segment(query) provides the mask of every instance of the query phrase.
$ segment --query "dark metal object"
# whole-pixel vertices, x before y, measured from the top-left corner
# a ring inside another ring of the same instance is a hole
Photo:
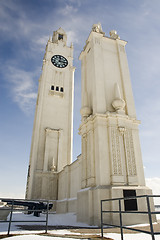
[[[102,204],[102,200],[101,202],[101,236],[103,239],[103,217]]]
[[[11,211],[10,212],[9,220],[5,221],[4,220],[0,221],[0,223],[5,223],[5,222],[9,223],[8,226],[8,235],[10,234],[11,224],[11,223],[20,222],[34,222],[40,223],[44,222],[45,224],[45,233],[47,233],[48,227],[48,214],[50,209],[51,209],[53,205],[54,204],[50,202],[52,201],[47,200],[39,201],[35,200],[31,200],[13,199],[8,199],[0,198],[0,201],[5,202],[11,207],[7,209]],[[12,220],[13,212],[26,212],[26,210],[25,208],[21,209],[14,209],[14,206],[19,206],[28,207],[28,214],[30,214],[34,212],[34,216],[40,216],[41,211],[46,212],[46,218],[45,220],[35,221],[34,220],[30,221],[26,220],[27,221],[19,220],[21,221]],[[1,208],[0,207],[0,211],[2,211],[5,209]]]
[[[160,235],[160,232],[154,232],[152,219],[152,215],[159,214],[160,214],[160,211],[151,211],[150,204],[150,198],[155,198],[159,197],[160,199],[160,195],[144,195],[140,196],[136,196],[125,198],[117,198],[111,199],[101,200],[101,235],[103,238],[103,227],[104,225],[112,227],[117,227],[121,229],[121,240],[123,240],[123,229],[133,230],[134,231],[143,233],[148,234],[150,234],[152,238],[152,240],[155,240],[155,235]],[[151,231],[147,231],[134,228],[130,227],[123,226],[122,221],[122,214],[147,214],[149,218],[150,230]],[[121,202],[130,199],[137,199],[140,198],[146,198],[147,204],[147,211],[122,211],[121,208]],[[103,222],[103,214],[107,214],[108,213],[119,213],[120,225],[117,225]],[[103,211],[103,203],[107,202],[111,202],[112,201],[118,201],[119,203],[119,210],[115,211],[107,210],[109,211]]]
[[[148,211],[148,215],[149,219],[150,227],[151,232],[152,240],[155,240],[153,227],[152,220],[151,212],[149,198],[150,197],[146,196]]]
[[[47,206],[46,219],[46,231],[45,231],[47,234],[48,226],[48,215],[49,205],[49,201],[47,202]]]
[[[120,222],[121,236],[121,240],[123,240],[123,232],[122,223],[122,219],[121,206],[121,200],[119,200],[119,214]]]
[[[48,209],[47,208],[50,210],[53,206],[53,204],[50,204],[39,201],[40,202],[36,201],[32,201],[20,200],[19,201],[17,200],[3,199],[2,202],[6,202],[9,205],[13,205],[11,204],[18,206],[24,206],[28,207],[28,214],[30,214],[34,213],[34,216],[39,217],[41,212]]]
[[[10,216],[8,230],[8,236],[10,232],[10,230],[12,219],[13,208],[14,200],[12,200],[12,203]]]

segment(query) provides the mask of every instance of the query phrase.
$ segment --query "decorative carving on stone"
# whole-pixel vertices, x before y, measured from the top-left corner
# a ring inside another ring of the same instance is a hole
[[[80,111],[82,118],[82,120],[85,120],[88,116],[92,114],[92,110],[91,109],[88,105],[88,97],[87,92],[85,92],[84,97],[84,106],[82,107]]]
[[[132,173],[133,175],[137,175],[136,165],[135,158],[134,148],[133,141],[132,132],[133,131],[129,130],[129,134],[130,144],[131,155],[132,161]]]
[[[47,41],[52,42],[52,38],[53,37],[49,36],[49,40]]]
[[[110,33],[110,38],[115,39],[120,39],[119,35],[118,35],[116,30],[111,30]]]
[[[123,133],[127,130],[126,129],[125,127],[121,127],[119,126],[118,128],[120,133],[123,135],[125,134]]]
[[[55,164],[55,160],[53,156],[53,162],[50,168],[50,172],[51,171],[55,172],[57,170],[57,166]]]
[[[92,29],[93,32],[101,33],[104,34],[104,31],[103,33],[101,23],[97,23],[99,24],[93,24]]]
[[[125,49],[123,45],[119,45],[119,49],[121,53],[122,52],[125,53]]]
[[[60,136],[61,129],[56,129],[46,128],[45,131],[46,131],[45,148],[44,155],[43,170],[44,172],[49,171],[53,171],[53,172],[57,171],[58,163],[59,146]]]
[[[85,119],[92,113],[91,109],[89,107],[85,106],[86,107],[81,108],[80,112],[82,117]]]
[[[46,133],[47,134],[51,133],[53,130],[51,128],[47,128],[45,129]]]
[[[137,175],[136,165],[135,160],[135,156],[133,143],[132,130],[128,129],[127,131],[126,129],[125,136],[125,147],[126,157],[128,168],[128,174],[129,176],[133,176]]]
[[[121,159],[120,144],[119,133],[117,129],[116,128],[112,128],[111,131],[111,135],[112,147],[112,151],[113,167],[113,175],[122,175],[122,168]]]
[[[87,160],[86,162],[87,154],[87,136],[88,135],[84,134],[82,136],[82,188],[85,188],[86,186],[86,176],[87,178],[86,174],[86,170],[87,168],[86,164]]]
[[[57,129],[47,128],[45,130],[47,135],[49,135],[53,133],[54,134],[56,132],[60,132],[61,129]]]
[[[113,100],[112,105],[116,111],[118,113],[123,114],[125,113],[124,109],[125,105],[125,101],[123,100],[121,96],[119,87],[118,83],[115,83],[114,90],[115,95],[115,99]]]
[[[96,38],[95,37],[95,42],[96,44],[100,44],[100,39]]]

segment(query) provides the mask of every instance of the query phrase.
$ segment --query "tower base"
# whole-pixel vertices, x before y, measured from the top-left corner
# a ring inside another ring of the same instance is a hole
[[[107,199],[122,198],[124,197],[124,193],[136,193],[136,196],[147,195],[152,195],[152,190],[145,186],[141,187],[119,186],[99,186],[93,187],[83,189],[78,192],[77,199],[77,221],[86,223],[90,225],[94,225],[101,226],[101,200]],[[126,200],[128,201],[121,200],[121,210],[126,212],[122,214],[122,225],[131,225],[136,224],[149,223],[148,214],[138,214],[139,211],[144,211],[148,212],[147,201],[146,197],[141,198],[137,198],[137,200]],[[103,223],[108,224],[120,225],[119,213],[103,213]],[[113,200],[104,202],[103,203],[103,211],[119,211],[119,200]],[[153,198],[150,198],[150,205],[151,211],[154,211],[154,205]],[[155,222],[156,220],[156,216],[152,215],[152,221]],[[128,212],[130,211],[135,211],[135,214]]]

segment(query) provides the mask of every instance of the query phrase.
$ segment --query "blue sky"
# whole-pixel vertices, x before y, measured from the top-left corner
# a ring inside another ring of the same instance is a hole
[[[80,62],[78,58],[88,36],[93,24],[101,22],[103,30],[108,37],[110,30],[116,29],[122,39],[128,41],[126,48],[137,114],[137,119],[141,120],[140,131],[140,136],[142,153],[145,170],[145,176],[148,178],[160,177],[159,169],[160,167],[160,98],[160,46],[159,42],[160,36],[160,0],[98,0],[17,0],[0,0],[0,7],[0,106],[1,118],[0,137],[0,197],[6,196],[11,197],[23,197],[25,189],[30,150],[36,98],[38,86],[38,80],[41,73],[42,62],[47,41],[54,31],[61,27],[65,30],[68,36],[68,46],[72,41],[74,45],[74,66],[76,67],[75,78],[74,121],[74,147],[73,160],[81,151],[81,140],[78,134],[78,129],[80,122],[81,90]]]

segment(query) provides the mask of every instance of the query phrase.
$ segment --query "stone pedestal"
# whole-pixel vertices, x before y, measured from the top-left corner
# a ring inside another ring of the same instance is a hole
[[[109,188],[106,186],[100,186],[96,187],[86,188],[79,191],[77,197],[78,195],[77,202],[77,221],[82,222],[84,222],[90,225],[96,225],[100,226],[101,220],[101,211],[100,200],[103,199],[109,199],[110,197],[110,188]],[[107,217],[106,221],[110,221],[110,216],[107,216]],[[107,204],[107,209],[110,209],[110,203]]]
[[[77,205],[77,221],[86,223],[90,225],[94,225],[99,226],[101,225],[101,200],[107,199],[124,198],[123,190],[135,190],[136,196],[147,195],[151,195],[152,191],[146,187],[140,187],[120,186],[116,187],[110,186],[98,186],[96,187],[92,187],[83,189],[78,192]],[[132,225],[136,224],[149,223],[148,214],[133,214],[126,211],[122,216],[122,225]],[[119,218],[119,213],[104,213],[103,216],[103,222],[107,224],[111,224],[120,225]],[[110,211],[119,211],[119,200],[113,200],[111,201],[107,201],[103,203],[103,210]],[[136,212],[141,211],[148,211],[146,197],[142,198],[137,198],[137,206],[138,208]],[[153,212],[154,210],[154,206],[153,199],[150,199],[150,206]],[[121,202],[121,210],[125,212],[124,199]],[[157,218],[153,215],[152,221],[155,222]]]

